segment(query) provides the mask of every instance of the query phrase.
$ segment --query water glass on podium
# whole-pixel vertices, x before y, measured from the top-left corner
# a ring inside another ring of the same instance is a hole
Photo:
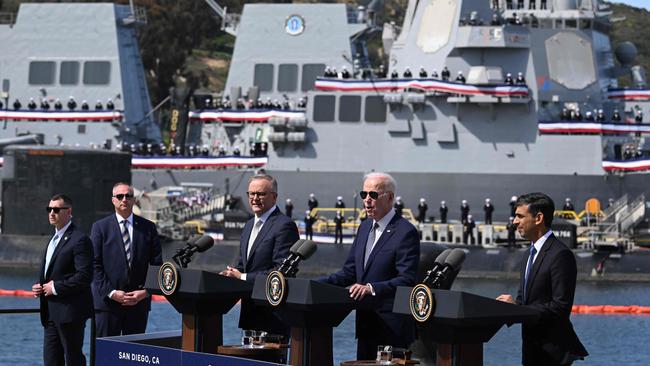
[[[252,348],[253,346],[255,331],[251,330],[243,330],[242,333],[241,345],[245,348]]]
[[[392,346],[388,345],[384,346],[381,346],[381,345],[377,347],[377,355],[376,362],[382,365],[390,365],[392,362]]]

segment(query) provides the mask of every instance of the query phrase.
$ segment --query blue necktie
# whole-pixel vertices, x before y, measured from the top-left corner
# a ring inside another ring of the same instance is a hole
[[[528,283],[528,279],[533,266],[534,261],[536,252],[535,246],[531,244],[531,247],[526,269],[524,285],[523,290],[523,299],[525,303],[525,301],[527,297],[527,295],[526,291]]]
[[[58,234],[54,235],[49,244],[47,248],[46,255],[46,259],[45,263],[44,272],[46,274],[52,257],[58,243],[58,241],[59,237]]]
[[[364,268],[366,268],[368,263],[368,260],[372,252],[373,247],[375,242],[376,230],[379,226],[379,225],[376,221],[370,231],[366,245],[366,248],[364,258]]]

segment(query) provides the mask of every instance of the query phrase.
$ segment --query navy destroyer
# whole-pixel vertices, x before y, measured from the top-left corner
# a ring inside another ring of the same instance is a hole
[[[190,112],[187,139],[195,144],[248,152],[257,143],[268,143],[266,170],[279,178],[283,198],[290,197],[302,208],[311,192],[327,203],[340,195],[350,203],[363,173],[373,170],[395,174],[403,200],[413,207],[421,196],[431,203],[446,200],[454,217],[463,198],[476,208],[486,197],[495,202],[497,218],[507,219],[509,197],[525,191],[544,190],[559,202],[570,196],[577,203],[595,197],[604,202],[628,194],[633,198],[647,191],[647,175],[635,173],[647,167],[648,97],[643,69],[634,65],[635,47],[627,42],[614,49],[608,38],[611,12],[603,1],[483,1],[435,0],[409,1],[403,25],[375,22],[382,2],[355,7],[343,4],[245,4],[242,14],[230,14],[213,1],[206,1],[222,18],[223,29],[237,37],[224,92],[195,98],[196,108]],[[169,184],[180,176],[223,184],[224,178],[230,178],[230,188],[241,194],[246,185],[238,184],[242,171],[185,171],[135,170],[135,184]],[[386,63],[368,58],[367,38],[380,31]],[[617,76],[632,74],[633,89],[618,88]]]

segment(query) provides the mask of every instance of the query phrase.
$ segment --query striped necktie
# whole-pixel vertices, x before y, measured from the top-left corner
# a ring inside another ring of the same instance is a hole
[[[130,266],[131,264],[131,242],[128,228],[129,222],[128,220],[123,220],[121,221],[122,227],[122,237],[124,245],[124,248],[128,265]]]

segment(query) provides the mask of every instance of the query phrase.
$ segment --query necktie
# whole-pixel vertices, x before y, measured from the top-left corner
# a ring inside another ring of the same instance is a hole
[[[49,243],[47,248],[45,265],[44,272],[46,274],[53,254],[58,244],[59,235],[54,235],[54,236]]]
[[[523,298],[525,302],[527,295],[526,291],[527,287],[528,279],[533,266],[536,252],[535,246],[531,245],[530,253],[529,256],[526,269],[524,285],[523,290]]]
[[[247,252],[247,258],[250,257],[251,250],[255,241],[256,238],[262,226],[263,222],[262,220],[257,220],[254,225],[249,238]]]
[[[122,225],[122,238],[123,240],[125,253],[128,265],[130,266],[131,264],[131,242],[128,228],[129,222],[128,220],[123,220],[121,221]]]
[[[364,259],[364,268],[367,267],[368,260],[372,251],[375,242],[376,230],[379,226],[379,225],[376,221],[370,231],[366,245],[366,247]]]

